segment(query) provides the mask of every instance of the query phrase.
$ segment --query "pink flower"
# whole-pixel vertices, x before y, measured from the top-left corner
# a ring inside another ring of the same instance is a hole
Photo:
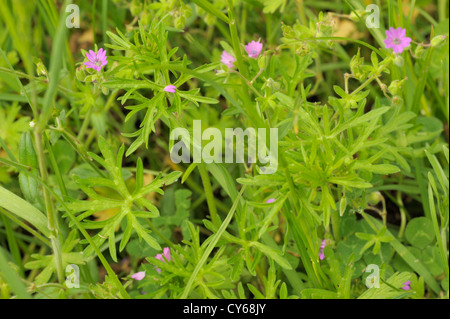
[[[165,87],[164,90],[165,92],[174,93],[176,92],[176,86],[172,85],[169,85]]]
[[[323,239],[319,250],[319,256],[320,260],[323,260],[325,257],[324,253],[324,249],[326,245],[326,241],[327,240]]]
[[[246,53],[247,52],[249,56],[250,57],[256,59],[260,54],[263,46],[262,43],[254,41],[253,41],[249,43],[245,46]]]
[[[395,29],[391,26],[390,29],[385,31],[387,37],[384,41],[386,48],[392,48],[394,52],[395,53],[399,54],[403,52],[403,50],[409,46],[412,39],[408,37],[406,37],[406,29],[402,29],[401,27]]]
[[[405,290],[409,290],[411,289],[410,286],[411,282],[408,280],[407,282],[403,283],[404,286],[400,288]]]
[[[171,255],[169,247],[165,247],[163,250],[163,254],[157,254],[155,257],[155,258],[164,262],[167,260],[168,261],[172,260],[171,259]],[[157,272],[160,273],[161,271],[162,270],[156,267]]]
[[[229,52],[223,51],[222,55],[221,56],[221,62],[225,64],[230,69],[234,67],[234,63],[236,60],[237,59],[228,53]]]
[[[98,72],[100,71],[102,67],[108,63],[107,59],[106,52],[103,48],[100,48],[96,54],[93,50],[89,50],[88,54],[87,52],[85,57],[89,60],[83,64],[88,68],[94,69]]]
[[[273,198],[271,198],[267,200],[266,203],[269,203],[267,204],[275,202],[275,199]]]
[[[131,278],[132,278],[139,281],[145,278],[145,271],[140,271],[142,272],[138,272],[132,275]]]

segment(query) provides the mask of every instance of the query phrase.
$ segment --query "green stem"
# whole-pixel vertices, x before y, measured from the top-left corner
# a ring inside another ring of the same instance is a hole
[[[205,166],[205,164],[201,163],[198,166],[198,167],[202,181],[206,197],[207,203],[209,208],[210,214],[211,219],[214,224],[218,226],[218,224],[219,226],[221,221],[219,216],[218,215],[217,208],[215,204],[214,197],[208,172]]]
[[[228,7],[229,14],[228,14],[230,19],[229,26],[232,42],[233,49],[236,56],[237,63],[239,70],[243,75],[246,79],[248,76],[248,71],[246,66],[244,63],[244,59],[242,55],[240,39],[239,38],[236,24],[237,22],[234,15],[233,6],[232,0],[227,0],[229,9]]]
[[[251,82],[246,79],[242,74],[237,71],[234,70],[230,70],[231,73],[237,74],[248,87],[255,93],[258,97],[263,98],[263,97],[259,91],[258,91],[254,88],[252,84],[255,79],[255,77]]]
[[[249,77],[248,70],[243,58],[241,50],[241,43],[238,34],[236,23],[237,23],[233,9],[233,0],[228,0],[228,15],[230,20],[229,23],[229,28],[231,36],[232,44],[240,74],[246,79]],[[251,99],[248,91],[245,86],[246,86],[248,81],[242,79],[241,97],[243,100],[243,105],[245,109],[245,113],[247,114],[251,121],[253,121],[256,126],[260,128],[266,127],[266,126],[259,112],[257,111],[256,106]]]
[[[91,117],[92,111],[94,106],[91,106],[88,111],[84,119],[81,127],[77,136],[77,140],[79,140],[80,142],[81,138],[85,135],[85,132],[88,127]]]
[[[447,17],[447,11],[448,13],[447,6],[447,0],[439,0],[438,3],[438,8],[439,20],[440,22],[444,21]]]
[[[240,191],[233,204],[227,216],[217,232],[213,235],[214,237],[206,249],[191,275],[181,296],[180,299],[186,299],[191,290],[193,284],[196,279],[199,272],[206,262],[207,259],[230,223],[233,216],[235,212],[239,202],[242,195],[245,190],[246,186],[244,185]]]
[[[64,282],[63,264],[62,257],[61,246],[59,238],[59,227],[57,218],[49,192],[44,187],[43,191],[44,201],[46,209],[48,221],[48,226],[50,233],[49,237],[52,247],[55,259],[57,273],[59,282],[62,283]],[[34,132],[36,148],[41,179],[45,182],[47,182],[48,178],[47,168],[44,155],[43,144],[43,136],[44,132],[42,132],[38,124]]]
[[[396,198],[400,212],[401,216],[401,222],[398,234],[398,238],[401,239],[403,236],[406,225],[406,210],[403,203],[402,198],[402,193],[399,191],[397,191]],[[402,178],[401,176],[398,184],[401,185],[402,183]]]
[[[51,165],[55,173],[60,189],[61,192],[63,196],[67,196],[68,195],[67,190],[58,165],[54,154],[53,149],[49,142],[47,138],[45,138],[45,144],[49,154],[49,157]]]
[[[307,19],[304,10],[304,5],[303,0],[297,0],[297,5],[300,15],[300,19],[302,24],[306,26],[307,24]]]

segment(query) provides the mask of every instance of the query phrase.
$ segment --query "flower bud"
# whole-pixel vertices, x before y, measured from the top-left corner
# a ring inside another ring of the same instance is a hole
[[[258,65],[260,69],[265,69],[267,65],[267,57],[264,53],[262,56],[261,54],[259,58],[258,59]]]
[[[76,78],[80,81],[84,81],[86,76],[85,72],[85,68],[81,67],[80,67],[76,69]]]
[[[376,191],[369,194],[367,198],[368,203],[373,206],[378,204],[382,199],[382,196],[380,192]]]
[[[266,81],[265,86],[266,86],[274,91],[279,91],[281,86],[280,87],[280,83],[275,81],[271,78],[268,78]]]
[[[292,27],[284,24],[283,22],[281,27],[283,34],[283,36],[287,39],[294,39],[296,35],[296,34]]]
[[[38,76],[43,76],[48,77],[48,72],[45,66],[39,58],[34,57],[33,60],[33,62],[36,66],[36,72]]]
[[[418,58],[422,58],[426,51],[426,48],[424,46],[420,45],[418,45],[415,50],[415,51],[414,55]]]
[[[392,101],[395,106],[399,106],[399,107],[403,106],[404,101],[402,97],[398,96],[394,96],[392,100]]]
[[[399,95],[397,94],[401,93],[402,87],[405,80],[394,80],[389,86],[388,88],[392,95]]]
[[[364,62],[364,58],[360,56],[360,50],[358,49],[357,55],[353,56],[353,57],[350,62],[350,68],[352,73],[357,80],[362,81],[367,75],[367,73],[363,66]]]
[[[402,56],[398,55],[397,54],[394,60],[394,64],[399,67],[403,67],[404,63],[404,60]]]
[[[438,35],[434,37],[431,41],[431,45],[432,47],[436,47],[440,45],[446,40],[447,36],[445,35]]]
[[[109,89],[103,86],[102,85],[101,90],[104,95],[108,95],[109,93]]]

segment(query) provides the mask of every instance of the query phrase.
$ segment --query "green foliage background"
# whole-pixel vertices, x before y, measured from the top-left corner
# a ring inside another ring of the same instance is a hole
[[[448,1],[373,1],[380,9],[380,28],[367,28],[365,8],[371,1],[244,0],[74,1],[80,11],[81,28],[67,29],[65,9],[72,1],[3,1],[0,5],[0,292],[1,298],[314,298],[448,298],[449,175],[448,130],[449,108]],[[192,120],[201,120],[203,128],[216,127],[222,132],[229,127],[279,128],[279,161],[277,173],[264,176],[254,164],[176,164],[170,161],[170,132],[178,126],[192,132]],[[410,49],[397,56],[384,47],[385,29],[402,27],[413,41]],[[100,73],[84,67],[87,50],[107,49],[108,63]],[[80,289],[66,287],[67,265],[77,265],[80,270]],[[378,265],[380,288],[367,288],[367,265]],[[257,60],[248,57],[244,45],[260,39],[265,47]],[[235,68],[230,69],[219,61],[224,50],[236,57]],[[154,257],[165,247],[170,247],[171,259],[162,261]],[[145,270],[145,280],[135,281],[130,276]],[[162,91],[170,83],[178,88],[173,94]],[[325,259],[318,258],[323,239]],[[412,289],[401,289],[408,280]]]

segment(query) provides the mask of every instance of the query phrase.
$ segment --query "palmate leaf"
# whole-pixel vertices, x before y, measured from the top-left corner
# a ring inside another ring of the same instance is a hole
[[[132,193],[126,184],[122,174],[122,160],[124,153],[124,148],[123,144],[116,155],[112,148],[101,135],[98,142],[103,158],[95,154],[89,154],[92,158],[105,168],[109,174],[106,178],[102,177],[73,178],[80,188],[90,198],[85,200],[74,200],[67,204],[68,209],[75,213],[86,229],[102,229],[92,238],[96,244],[101,245],[107,238],[112,259],[117,261],[115,241],[115,232],[126,217],[126,227],[119,248],[119,252],[125,248],[134,230],[145,242],[153,248],[159,250],[160,246],[145,227],[140,224],[138,218],[154,218],[159,216],[159,210],[145,196],[151,192],[157,192],[163,195],[162,186],[173,184],[180,176],[182,172],[173,172],[163,177],[159,175],[148,185],[143,184],[143,166],[141,158],[137,160],[136,177],[136,187]],[[93,221],[88,218],[95,213],[106,209],[117,209],[117,213],[105,220],[99,221]],[[100,195],[94,188],[99,186],[106,187],[116,191],[120,195],[115,198],[111,198]],[[88,246],[84,252],[86,256],[91,256],[94,252],[92,247]]]

